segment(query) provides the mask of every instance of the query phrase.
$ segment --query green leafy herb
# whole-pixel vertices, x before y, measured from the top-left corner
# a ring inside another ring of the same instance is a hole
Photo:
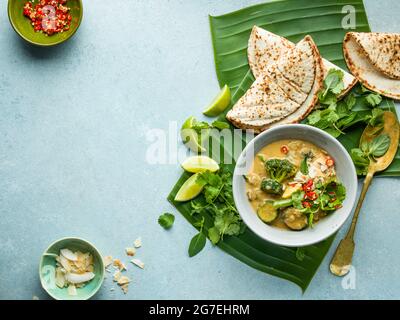
[[[382,101],[382,97],[378,94],[374,93],[369,93],[369,94],[365,96],[365,100],[369,106],[374,107],[378,106]]]
[[[324,80],[324,88],[322,96],[324,99],[329,92],[336,96],[340,94],[344,88],[343,78],[344,74],[341,70],[335,69],[330,69],[327,75]]]
[[[244,225],[234,204],[232,190],[232,174],[222,168],[220,170],[214,173],[207,171],[200,174],[198,179],[204,186],[202,193],[202,199],[196,199],[191,201],[192,210],[191,215],[201,215],[202,212],[209,212],[213,217],[213,225],[208,231],[208,236],[212,243],[216,244],[223,239],[224,235],[240,235],[244,230]]]
[[[300,172],[305,175],[308,175],[309,172],[308,167],[308,159],[309,159],[313,158],[313,155],[311,151],[303,155],[303,159],[300,164]]]
[[[170,229],[174,223],[175,217],[173,214],[169,213],[165,213],[159,216],[158,223],[165,229]]]
[[[376,120],[376,112],[374,107],[378,106],[382,100],[381,96],[368,90],[361,86],[358,87],[350,93],[343,99],[339,101],[339,96],[344,87],[343,80],[343,74],[340,70],[330,69],[324,81],[324,89],[318,93],[319,105],[320,107],[309,115],[306,120],[308,124],[319,128],[327,132],[336,138],[345,133],[346,129],[360,122],[368,123]],[[373,108],[370,114],[361,114],[353,109],[357,104],[359,100],[364,100],[367,105]]]
[[[227,122],[223,121],[222,121],[217,120],[212,123],[212,127],[213,127],[219,130],[228,129],[230,128],[230,126]]]
[[[371,161],[376,161],[376,158],[382,157],[387,152],[390,145],[390,136],[386,134],[382,134],[377,136],[369,142],[365,142],[361,143],[360,148],[353,148],[351,151],[351,156],[354,163],[356,167],[358,175],[366,175],[368,170],[369,165]]]
[[[204,247],[206,243],[206,236],[201,232],[200,232],[192,238],[190,243],[188,251],[189,257],[192,257],[198,254]]]

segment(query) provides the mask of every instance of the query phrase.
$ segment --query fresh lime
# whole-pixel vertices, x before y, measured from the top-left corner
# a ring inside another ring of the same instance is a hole
[[[196,153],[201,153],[206,151],[206,150],[202,145],[203,141],[209,136],[205,134],[201,135],[195,130],[193,128],[197,121],[193,116],[190,116],[184,123],[181,129],[180,135],[183,142],[187,147]]]
[[[174,200],[177,201],[182,202],[190,200],[194,198],[200,194],[203,189],[204,185],[198,182],[197,179],[200,173],[196,173],[186,180],[185,182],[181,187],[176,195]]]
[[[230,90],[228,86],[226,85],[225,85],[209,106],[206,109],[203,113],[204,115],[212,117],[218,116],[220,114],[229,106],[231,98]]]
[[[193,156],[188,158],[181,164],[181,165],[184,170],[189,172],[196,173],[203,172],[208,170],[209,171],[214,172],[219,170],[219,166],[217,162],[214,160],[206,156]]]

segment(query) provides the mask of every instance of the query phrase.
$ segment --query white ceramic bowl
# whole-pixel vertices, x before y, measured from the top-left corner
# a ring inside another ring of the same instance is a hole
[[[345,148],[334,138],[325,132],[312,126],[297,124],[278,126],[261,133],[248,144],[239,157],[235,169],[233,179],[233,193],[236,206],[245,224],[255,233],[262,238],[270,242],[280,245],[291,247],[301,247],[317,243],[325,239],[337,231],[344,223],[351,213],[356,200],[357,188],[357,175],[351,158]],[[246,183],[242,176],[248,172],[254,160],[254,156],[264,147],[275,141],[284,139],[297,139],[308,141],[325,150],[332,156],[335,161],[336,170],[339,180],[343,183],[346,188],[346,198],[341,208],[320,221],[312,228],[308,228],[301,231],[294,231],[284,230],[270,226],[261,221],[252,207],[246,195]]]

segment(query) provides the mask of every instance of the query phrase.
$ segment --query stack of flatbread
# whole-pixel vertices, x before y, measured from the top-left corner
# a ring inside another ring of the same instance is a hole
[[[350,32],[346,34],[343,44],[344,56],[349,69],[352,73],[366,88],[391,98],[396,99],[400,99],[400,34],[378,33],[362,33]]]
[[[280,124],[296,123],[305,118],[317,103],[317,94],[322,88],[325,73],[332,68],[341,69],[321,57],[317,47],[310,36],[307,36],[296,45],[286,39],[255,26],[252,31],[249,41],[248,50],[248,58],[250,67],[256,79],[250,88],[228,113],[227,118],[237,127],[244,129],[252,129],[259,132]],[[345,86],[342,95],[351,89],[357,81],[353,76],[342,70],[344,74],[344,79]]]

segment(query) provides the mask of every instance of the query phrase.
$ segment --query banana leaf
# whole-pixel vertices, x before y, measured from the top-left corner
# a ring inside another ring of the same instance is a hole
[[[356,31],[370,31],[364,7],[361,0],[344,1],[322,0],[293,0],[291,1],[277,1],[253,6],[231,13],[216,17],[210,17],[210,22],[217,75],[220,85],[228,84],[233,93],[232,100],[232,105],[242,96],[254,81],[254,77],[249,69],[246,52],[248,39],[253,26],[257,25],[285,37],[294,42],[298,41],[307,34],[311,35],[316,42],[323,56],[342,68],[346,68],[342,54],[342,42],[346,30],[342,29],[341,22],[343,17],[342,8],[345,4],[354,6],[356,14]],[[335,236],[333,236],[317,244],[306,247],[303,251],[304,256],[300,259],[296,254],[297,249],[274,245],[261,239],[247,228],[244,233],[239,236],[227,236],[216,245],[227,253],[250,266],[265,273],[288,280],[298,285],[304,292],[307,288],[330,247]],[[191,202],[174,202],[175,195],[182,185],[191,174],[184,172],[167,198],[192,225],[198,220],[191,215]],[[347,149],[356,147],[363,128],[356,128],[342,137],[341,141]],[[400,175],[400,156],[395,162],[384,174],[390,175]],[[213,224],[213,219],[210,214],[204,213],[205,222],[203,230],[204,234],[208,235],[208,230]],[[393,101],[385,100],[384,107],[394,110]],[[221,150],[227,151],[223,141],[219,141]],[[234,163],[227,168],[233,172]],[[359,112],[368,112],[361,107]],[[201,195],[197,200],[204,201]]]

